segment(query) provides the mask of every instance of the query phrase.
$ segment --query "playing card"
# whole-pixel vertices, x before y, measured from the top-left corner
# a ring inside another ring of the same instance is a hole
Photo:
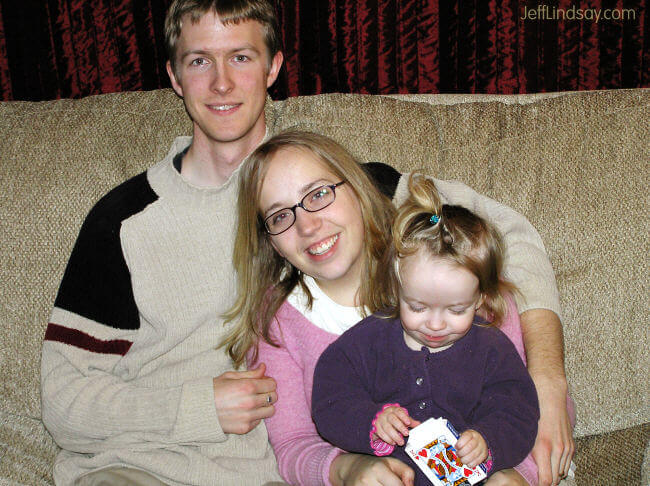
[[[464,466],[458,457],[454,446],[459,436],[453,427],[445,418],[431,418],[411,430],[405,449],[408,454],[435,486],[469,486],[477,483],[486,477],[485,465],[481,464],[475,468]]]

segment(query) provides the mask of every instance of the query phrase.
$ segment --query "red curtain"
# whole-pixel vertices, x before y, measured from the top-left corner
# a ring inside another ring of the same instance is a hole
[[[650,87],[650,27],[645,0],[557,0],[525,1],[503,0],[275,0],[284,40],[285,66],[271,93],[275,98],[329,92],[386,93],[527,93],[552,91]],[[3,100],[41,100],[84,96],[117,91],[156,89],[169,86],[165,68],[163,21],[168,0],[0,0],[0,86]]]

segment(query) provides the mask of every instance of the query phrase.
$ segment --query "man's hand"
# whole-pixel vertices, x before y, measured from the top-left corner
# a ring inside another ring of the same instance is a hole
[[[413,486],[415,476],[413,470],[401,461],[390,457],[378,457],[362,454],[346,453],[337,457],[332,463],[330,470],[330,480],[333,486]]]
[[[566,388],[558,387],[555,383],[545,382],[542,377],[537,379],[536,384],[540,406],[540,419],[538,423],[538,432],[532,452],[533,457],[538,467],[539,486],[556,485],[568,474],[572,458],[575,451],[575,445],[572,435],[573,431],[566,406]]]
[[[273,403],[277,402],[276,385],[275,379],[265,376],[265,366],[262,362],[257,368],[247,371],[229,371],[213,379],[213,385],[215,402],[218,419],[224,433],[245,434],[253,429],[265,418],[272,416],[274,412]]]
[[[528,360],[528,369],[536,387],[540,408],[540,417],[536,441],[532,451],[532,455],[537,465],[540,486],[555,485],[568,474],[571,460],[575,451],[575,446],[572,435],[573,431],[567,409],[567,386],[564,368],[563,341],[562,325],[557,315],[551,311],[543,309],[532,309],[521,314],[521,323],[524,343]]]

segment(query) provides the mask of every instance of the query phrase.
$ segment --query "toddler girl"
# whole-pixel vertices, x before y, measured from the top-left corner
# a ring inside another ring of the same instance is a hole
[[[315,370],[312,400],[313,417],[320,435],[344,450],[380,455],[392,455],[412,464],[403,449],[408,429],[431,417],[445,417],[461,434],[456,446],[460,460],[471,467],[486,461],[488,474],[518,465],[534,446],[539,412],[535,387],[513,345],[496,327],[503,319],[507,305],[502,292],[513,289],[501,276],[503,252],[499,235],[484,220],[462,207],[442,205],[432,181],[417,175],[409,180],[410,197],[400,209],[392,227],[393,243],[386,255],[386,273],[371,283],[371,308],[387,310],[372,315],[341,335],[321,356]],[[416,483],[427,484],[428,480],[419,470]]]

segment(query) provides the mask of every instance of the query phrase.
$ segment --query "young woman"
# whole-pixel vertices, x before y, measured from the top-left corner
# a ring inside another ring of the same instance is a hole
[[[384,484],[409,484],[413,476],[412,468],[390,458],[378,463],[370,456],[343,453],[320,437],[311,418],[311,398],[314,367],[320,355],[329,344],[370,312],[370,282],[383,272],[380,261],[390,242],[390,231],[394,210],[386,197],[379,193],[370,179],[348,152],[329,138],[306,132],[291,131],[279,134],[257,148],[242,168],[238,206],[239,226],[235,245],[234,264],[238,273],[238,301],[226,317],[237,324],[225,344],[236,365],[266,363],[267,375],[276,379],[278,396],[274,416],[265,420],[270,440],[276,454],[282,476],[292,484],[341,484],[344,478],[352,484],[355,473],[379,476]],[[502,328],[523,353],[517,310],[511,307]],[[508,476],[512,484],[526,484],[521,475],[511,470],[490,478],[494,485],[500,476]],[[528,456],[528,477],[536,477],[534,463]]]
[[[276,379],[278,396],[274,416],[265,421],[283,478],[292,484],[352,484],[357,476],[379,477],[388,484],[412,484],[413,470],[395,459],[378,461],[370,456],[346,454],[320,438],[311,419],[311,392],[313,369],[320,354],[340,333],[360,320],[361,303],[368,291],[367,285],[360,285],[378,272],[379,257],[387,245],[394,211],[388,199],[379,193],[367,175],[344,149],[328,138],[309,133],[286,132],[271,139],[256,150],[242,168],[238,211],[240,224],[235,245],[234,263],[238,273],[239,299],[228,317],[239,322],[226,345],[236,365],[242,365],[248,356],[249,365],[264,361],[268,375]],[[315,326],[302,312],[323,317]]]

